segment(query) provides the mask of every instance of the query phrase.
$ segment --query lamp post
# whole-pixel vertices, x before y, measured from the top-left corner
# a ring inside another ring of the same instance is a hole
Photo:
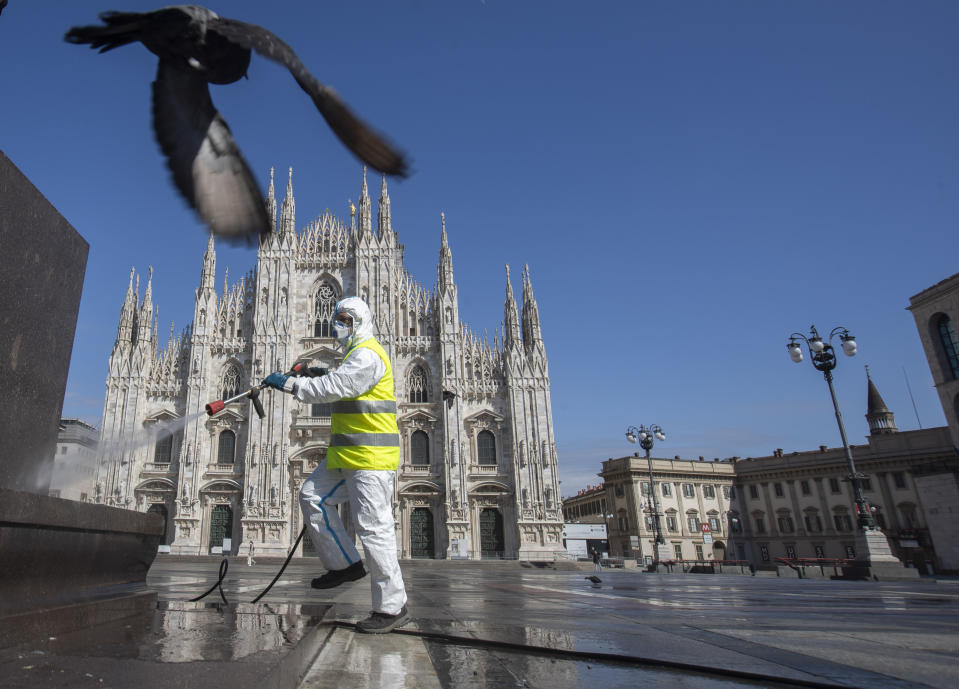
[[[810,360],[815,369],[823,373],[829,389],[845,453],[857,511],[857,522],[859,529],[863,531],[875,528],[869,507],[863,495],[861,479],[866,477],[857,472],[847,439],[842,418],[833,384],[832,370],[837,366],[837,358],[831,342],[838,333],[843,352],[850,357],[855,356],[857,348],[855,337],[844,327],[836,327],[830,332],[828,341],[823,340],[813,324],[808,338],[799,332],[793,333],[787,346],[792,362],[801,363],[803,359],[802,347],[797,339],[804,341],[810,353]]]
[[[604,516],[606,527],[606,535],[607,551],[606,549],[607,556],[612,553],[612,548],[610,544],[611,539],[611,535],[612,529],[610,528],[610,524],[616,515],[604,512]]]
[[[660,505],[655,491],[653,471],[650,452],[654,444],[654,438],[661,441],[665,441],[665,434],[661,427],[654,425],[647,427],[641,424],[639,427],[629,426],[626,432],[626,437],[629,442],[634,443],[639,442],[640,447],[644,449],[648,466],[649,476],[649,485],[655,532],[655,544],[653,550],[654,558],[653,567],[661,560],[659,552],[660,546],[666,545],[662,532],[660,517]]]

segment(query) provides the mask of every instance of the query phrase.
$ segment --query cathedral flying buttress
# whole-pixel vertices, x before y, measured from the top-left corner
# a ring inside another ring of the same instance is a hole
[[[426,288],[404,268],[404,249],[394,229],[386,180],[382,179],[375,225],[365,169],[357,202],[343,219],[327,209],[297,232],[291,167],[279,213],[272,169],[266,202],[275,231],[259,243],[255,267],[234,284],[225,273],[221,290],[216,289],[216,252],[212,235],[202,260],[192,322],[177,335],[172,324],[165,348],[157,340],[158,312],[152,301],[152,270],[141,302],[138,275],[132,270],[119,321],[117,340],[110,358],[95,501],[160,513],[168,519],[165,542],[173,553],[246,552],[252,542],[257,554],[286,554],[303,526],[296,498],[301,483],[324,457],[329,443],[330,406],[300,403],[288,395],[263,393],[264,417],[260,418],[246,399],[212,417],[202,414],[205,403],[239,394],[273,370],[287,370],[296,360],[333,368],[341,358],[332,338],[333,305],[343,296],[358,295],[371,306],[376,337],[392,358],[402,447],[393,503],[400,558],[509,558],[551,560],[562,548],[562,517],[547,360],[529,266],[522,268],[522,306],[514,297],[510,267],[506,266],[504,319],[492,341],[461,320],[445,215],[440,215],[440,245],[435,286]],[[151,441],[132,444],[120,440],[145,434]],[[303,539],[300,555],[310,556],[309,539]]]

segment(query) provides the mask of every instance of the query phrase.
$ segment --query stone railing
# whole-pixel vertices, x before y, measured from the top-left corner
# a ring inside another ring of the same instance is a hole
[[[299,437],[311,438],[318,432],[329,429],[331,422],[331,416],[297,416],[293,424],[296,435]]]

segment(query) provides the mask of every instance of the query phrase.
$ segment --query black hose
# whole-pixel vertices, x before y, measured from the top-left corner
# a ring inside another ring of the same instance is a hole
[[[304,525],[299,535],[293,545],[282,567],[270,583],[251,603],[257,603],[260,599],[266,595],[284,572],[304,535],[306,530],[306,525]]]
[[[189,602],[196,602],[204,598],[214,590],[218,588],[219,592],[224,604],[228,606],[228,602],[224,594],[222,587],[222,583],[228,570],[228,560],[225,556],[220,563],[218,579],[211,588],[201,595],[195,598],[189,600]]]

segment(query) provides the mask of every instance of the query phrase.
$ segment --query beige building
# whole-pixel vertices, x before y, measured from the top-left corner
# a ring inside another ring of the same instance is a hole
[[[564,523],[605,523],[607,512],[606,490],[604,485],[598,486],[588,486],[580,491],[574,496],[563,500]]]
[[[49,496],[82,501],[87,501],[94,493],[99,433],[98,429],[78,419],[60,419],[57,443],[49,490]]]
[[[959,340],[956,329],[959,321],[959,274],[955,274],[912,297],[908,308],[913,314],[951,435],[954,448],[959,447]],[[924,511],[942,570],[959,572],[959,529],[956,525],[959,514],[959,449],[951,455],[939,461],[926,464],[917,472],[917,482],[924,497]]]
[[[957,331],[959,320],[959,272],[912,297],[908,308],[912,312],[947,422],[952,434],[953,443],[959,447],[959,337]]]
[[[745,560],[756,566],[774,565],[777,558],[841,559],[855,557],[855,504],[844,449],[821,446],[815,451],[785,453],[781,449],[766,457],[714,461],[652,458],[653,483],[660,506],[662,534],[676,560]],[[857,470],[867,476],[863,481],[864,494],[895,555],[923,572],[955,570],[948,555],[951,541],[938,535],[930,510],[958,510],[956,502],[949,499],[949,485],[929,480],[931,470],[941,477],[941,467],[956,465],[956,453],[947,427],[900,432],[871,378],[867,383],[867,414],[870,430],[866,443],[850,446]],[[604,461],[599,475],[604,479],[611,556],[652,561],[655,541],[654,510],[650,500],[648,463],[637,455]],[[567,499],[563,509],[569,520],[572,503]],[[939,520],[945,529],[950,520]]]
[[[730,518],[740,519],[743,526],[742,540],[737,545],[737,556],[757,564],[772,563],[778,558],[854,558],[856,520],[854,499],[844,449],[823,447],[814,451],[787,453],[778,451],[772,456],[737,461],[734,466],[737,498],[732,502]],[[864,496],[873,509],[876,521],[887,537],[894,554],[905,564],[912,564],[925,574],[930,565],[939,570],[923,506],[923,495],[917,483],[917,468],[931,461],[940,461],[953,453],[947,427],[870,435],[866,444],[850,445],[857,471],[867,476],[862,480]]]
[[[663,536],[675,559],[691,560],[728,559],[730,532],[728,520],[733,492],[733,463],[684,460],[677,457],[671,460],[652,458],[654,488],[660,509],[660,526]],[[611,516],[608,529],[611,556],[650,562],[654,559],[656,530],[654,504],[651,499],[648,461],[637,455],[604,461],[600,476],[605,480],[607,505]],[[713,539],[704,538],[703,524],[709,527],[709,536]]]

